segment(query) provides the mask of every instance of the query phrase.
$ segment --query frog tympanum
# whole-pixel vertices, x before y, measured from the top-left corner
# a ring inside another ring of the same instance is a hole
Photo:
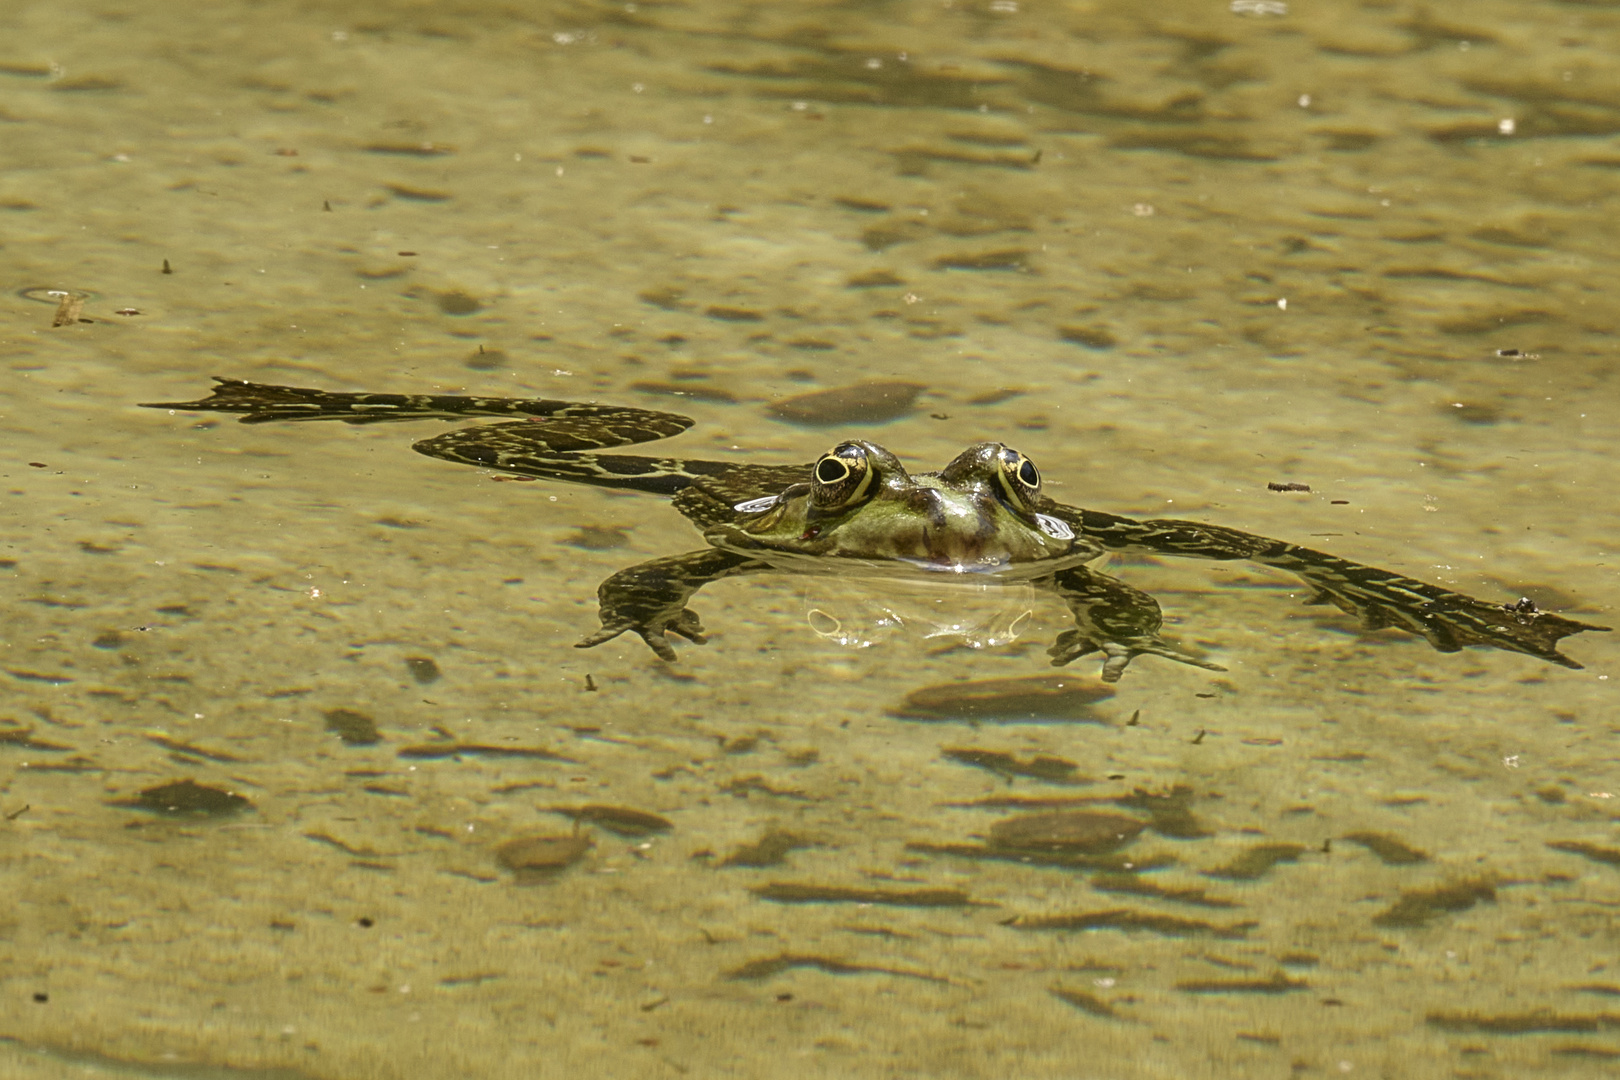
[[[909,475],[894,455],[869,441],[845,440],[808,465],[772,465],[603,454],[597,451],[675,436],[694,424],[688,417],[627,407],[548,400],[446,395],[340,393],[221,379],[209,398],[193,402],[152,404],[148,407],[245,414],[241,423],[323,420],[362,424],[430,419],[507,418],[509,422],[456,430],[415,443],[414,449],[429,456],[506,473],[662,494],[702,531],[707,548],[644,562],[611,575],[598,589],[602,627],[578,644],[593,647],[632,630],[664,661],[677,659],[667,633],[704,644],[702,623],[686,603],[703,585],[722,578],[766,571],[985,575],[1050,591],[1065,600],[1076,622],[1047,650],[1055,667],[1092,653],[1103,654],[1102,680],[1116,681],[1134,656],[1149,653],[1210,670],[1223,670],[1160,639],[1161,609],[1152,597],[1089,566],[1111,551],[1253,562],[1295,574],[1314,590],[1306,603],[1330,603],[1359,619],[1364,630],[1394,627],[1420,635],[1442,653],[1478,644],[1518,652],[1575,669],[1581,666],[1556,650],[1559,639],[1582,631],[1607,629],[1540,610],[1528,600],[1498,605],[1325,553],[1215,525],[1179,520],[1137,520],[1060,504],[1043,494],[1040,471],[1027,457],[998,442],[971,445],[938,471]]]

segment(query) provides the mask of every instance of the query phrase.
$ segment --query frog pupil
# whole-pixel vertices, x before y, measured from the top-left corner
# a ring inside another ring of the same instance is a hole
[[[1017,474],[1021,482],[1031,489],[1036,488],[1039,484],[1039,472],[1030,460],[1025,459],[1020,466]]]
[[[817,480],[824,484],[832,484],[840,482],[849,476],[850,470],[842,461],[832,457],[825,457],[817,466],[815,475]]]

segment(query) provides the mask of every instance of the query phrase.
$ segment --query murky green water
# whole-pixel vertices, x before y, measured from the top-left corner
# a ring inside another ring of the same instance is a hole
[[[621,566],[697,546],[691,527],[659,500],[554,484],[497,484],[475,470],[411,455],[409,428],[248,426],[134,407],[203,395],[210,374],[323,387],[598,399],[674,409],[700,422],[670,452],[801,462],[843,437],[867,435],[932,469],[976,439],[1006,439],[1039,461],[1056,498],[1114,512],[1198,518],[1322,548],[1480,595],[1612,623],[1620,10],[1610,3],[1296,3],[1287,15],[1243,16],[1221,3],[12,3],[0,10],[0,1061],[16,1077],[1096,1077],[1601,1076],[1620,1060],[1615,635],[1565,644],[1579,672],[1496,651],[1443,655],[1395,631],[1361,634],[1282,576],[1236,564],[1115,563],[1165,605],[1172,633],[1230,668],[1225,675],[1146,658],[1110,697],[1093,665],[1050,683],[957,691],[956,681],[1038,678],[1060,610],[1012,645],[981,650],[896,638],[842,649],[811,628],[824,598],[802,582],[765,578],[717,583],[695,604],[715,634],[673,666],[622,639],[582,653],[570,646],[594,627],[596,583]],[[974,857],[1016,800],[1090,800],[1147,828],[1114,854],[1077,865]],[[884,425],[813,428],[772,419],[765,406],[799,393],[880,379],[925,384],[917,409]],[[233,792],[252,808],[212,818],[140,806],[140,792],[185,780]],[[83,317],[54,329],[39,289],[89,292]],[[621,812],[578,823],[556,810],[605,805],[660,815],[670,828],[638,830]]]

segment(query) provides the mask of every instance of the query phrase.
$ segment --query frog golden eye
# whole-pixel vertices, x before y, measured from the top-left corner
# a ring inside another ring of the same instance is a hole
[[[998,478],[1004,493],[1013,506],[1030,511],[1039,499],[1041,482],[1039,471],[1032,461],[1020,453],[1009,448],[1002,448],[1000,455],[1000,472]]]
[[[865,450],[857,444],[845,443],[836,447],[818,460],[813,470],[812,503],[820,509],[834,509],[853,504],[864,497],[872,481],[873,472]]]

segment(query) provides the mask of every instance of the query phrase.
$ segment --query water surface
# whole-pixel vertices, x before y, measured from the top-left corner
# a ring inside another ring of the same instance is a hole
[[[1041,677],[1058,611],[1010,646],[975,650],[901,638],[848,650],[812,630],[806,585],[778,577],[715,584],[696,601],[714,639],[666,666],[632,639],[575,651],[595,623],[595,583],[625,564],[698,546],[696,532],[656,498],[490,478],[407,450],[440,427],[253,426],[133,407],[203,395],[210,374],[327,388],[570,397],[678,410],[699,421],[668,453],[792,463],[859,434],[933,469],[971,440],[1004,439],[1039,462],[1057,499],[1113,512],[1190,517],[1293,540],[1472,593],[1613,623],[1616,211],[1620,98],[1615,7],[1600,3],[1295,3],[1286,15],[1244,16],[1217,2],[1055,2],[93,5],[16,1],[0,17],[0,237],[5,257],[0,665],[7,1075],[350,1077],[1598,1075],[1619,1055],[1613,911],[1620,895],[1613,635],[1567,641],[1579,672],[1496,651],[1443,655],[1393,630],[1368,635],[1285,577],[1237,565],[1117,560],[1112,570],[1162,600],[1174,636],[1230,668],[1222,675],[1143,658],[1109,696],[1084,661],[1049,683],[943,693],[951,682]],[[1108,866],[1067,867],[963,855],[1013,812],[1006,799],[1075,799],[1148,825]],[[888,423],[815,427],[774,419],[769,402],[871,379],[925,385],[914,410]],[[501,845],[576,830],[594,845],[563,871],[519,881]],[[239,794],[252,808],[218,817],[153,813],[138,793],[181,780]],[[556,812],[596,805],[660,814],[672,827],[652,832]],[[54,328],[46,290],[84,291],[86,322]],[[1035,777],[982,766],[995,758],[1073,764]]]

